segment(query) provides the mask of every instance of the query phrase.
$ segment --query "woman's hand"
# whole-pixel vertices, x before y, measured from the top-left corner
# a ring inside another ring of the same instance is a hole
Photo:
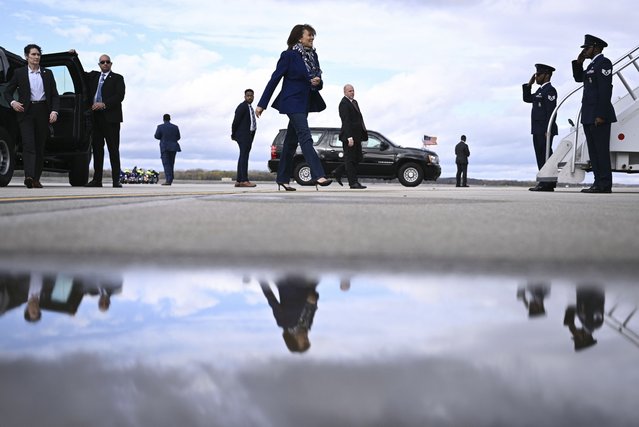
[[[257,108],[256,106],[255,113],[258,118],[259,118],[264,110],[263,108],[258,106]]]

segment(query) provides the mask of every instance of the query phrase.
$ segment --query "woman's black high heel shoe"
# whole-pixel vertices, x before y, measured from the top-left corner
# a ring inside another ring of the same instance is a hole
[[[282,183],[277,183],[278,187],[278,191],[280,191],[280,186],[284,188],[286,192],[287,191],[296,191],[296,189],[286,184]]]
[[[318,185],[321,186],[328,186],[332,183],[332,179],[325,179],[324,181],[320,182],[316,180],[314,182],[316,189],[317,192],[318,190]]]

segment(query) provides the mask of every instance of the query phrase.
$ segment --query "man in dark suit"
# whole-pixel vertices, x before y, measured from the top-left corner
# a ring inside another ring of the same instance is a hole
[[[176,153],[181,151],[181,148],[178,142],[180,138],[179,127],[169,122],[171,118],[169,114],[164,114],[163,119],[163,124],[158,125],[154,137],[160,141],[161,157],[165,174],[165,181],[162,185],[170,186],[174,178],[174,166],[176,155]]]
[[[108,149],[112,173],[113,187],[121,187],[120,180],[120,157],[119,153],[120,137],[120,124],[123,120],[122,105],[125,94],[125,84],[122,76],[111,71],[112,63],[109,56],[105,54],[99,57],[100,72],[92,71],[86,74],[89,90],[94,97],[94,102],[92,106],[93,118],[92,141],[94,169],[93,179],[85,186],[90,187],[102,187],[104,155],[104,146],[105,140]]]
[[[468,187],[467,182],[467,176],[468,158],[470,154],[469,148],[466,142],[466,135],[461,135],[460,142],[455,146],[456,162],[457,169],[456,178],[456,187]]]
[[[231,138],[238,143],[240,153],[239,154],[235,187],[256,187],[256,184],[250,182],[248,178],[248,165],[249,155],[256,131],[256,117],[252,105],[254,98],[254,91],[251,89],[246,89],[244,93],[244,101],[237,106],[232,124],[231,134]]]
[[[522,84],[523,102],[532,103],[531,120],[531,131],[538,169],[539,171],[546,162],[546,147],[547,131],[549,122],[557,103],[557,92],[550,82],[554,68],[544,64],[535,64],[536,72],[527,83]],[[531,191],[540,191],[553,192],[556,186],[556,181],[554,182],[540,182],[534,187],[528,189]],[[551,147],[553,137],[558,134],[557,126],[554,121],[551,128]],[[534,94],[531,93],[532,83],[536,83],[540,86]],[[549,152],[549,156],[552,155],[552,147]]]
[[[14,74],[7,86],[4,95],[6,100],[16,112],[22,140],[25,177],[24,183],[27,188],[42,188],[40,181],[43,165],[45,144],[50,134],[49,124],[56,122],[59,108],[59,97],[54,77],[51,71],[40,66],[41,48],[34,44],[29,44],[24,49],[27,66],[15,70]],[[18,99],[14,101],[13,96],[17,87],[18,93]]]
[[[339,185],[343,185],[341,179],[342,175],[345,169],[348,179],[350,189],[364,189],[367,187],[358,182],[357,175],[357,166],[363,160],[362,147],[362,141],[368,141],[368,135],[361,112],[357,102],[354,98],[354,87],[347,83],[344,87],[344,96],[340,102],[338,109],[342,124],[340,129],[339,138],[343,145],[344,159],[344,163],[334,170],[334,175]]]
[[[581,190],[585,193],[611,193],[612,183],[612,176],[610,156],[610,143],[611,123],[617,121],[614,109],[611,102],[613,67],[611,61],[603,56],[602,50],[608,46],[606,42],[594,36],[586,34],[583,49],[576,60],[572,61],[573,75],[575,81],[584,83],[582,102],[582,111],[581,120],[586,138],[591,165],[594,176],[594,183],[590,188]],[[583,62],[587,58],[592,60],[587,68],[583,71]]]

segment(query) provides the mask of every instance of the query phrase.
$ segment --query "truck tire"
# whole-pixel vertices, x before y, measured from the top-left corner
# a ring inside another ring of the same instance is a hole
[[[15,145],[13,140],[5,129],[0,128],[0,187],[4,187],[9,184],[13,176],[16,160]]]
[[[416,163],[411,162],[403,164],[399,169],[398,174],[398,179],[403,186],[410,187],[415,187],[419,185],[423,181],[424,173],[421,167]]]
[[[308,186],[312,185],[312,181],[311,172],[310,166],[305,162],[299,162],[294,169],[294,178],[297,183],[302,186]]]

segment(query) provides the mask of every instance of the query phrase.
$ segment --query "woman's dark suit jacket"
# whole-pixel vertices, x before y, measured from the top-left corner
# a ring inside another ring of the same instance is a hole
[[[312,86],[310,82],[311,78],[300,53],[293,50],[285,50],[281,55],[275,70],[262,95],[258,104],[259,107],[266,109],[275,89],[283,77],[282,89],[271,106],[282,114],[297,113],[316,112],[323,111],[327,106],[318,91],[323,87],[323,81],[312,90]],[[317,53],[313,52],[318,65]]]

